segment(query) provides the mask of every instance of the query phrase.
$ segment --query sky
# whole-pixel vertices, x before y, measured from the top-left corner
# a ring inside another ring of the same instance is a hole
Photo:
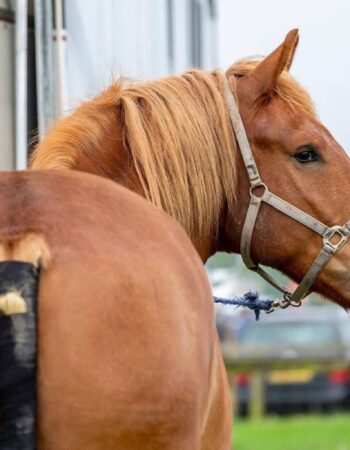
[[[238,2],[234,0],[218,0],[219,15],[218,34],[219,53],[218,60],[221,68],[225,68],[236,60],[246,56],[267,55],[282,42],[288,31],[294,28],[299,28],[300,37],[299,44],[292,67],[291,72],[308,91],[312,97],[321,120],[341,145],[350,153],[350,57],[350,0],[248,0]]]

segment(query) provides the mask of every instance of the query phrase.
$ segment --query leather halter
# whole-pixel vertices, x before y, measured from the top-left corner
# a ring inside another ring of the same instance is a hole
[[[224,83],[225,94],[231,121],[238,145],[244,161],[250,184],[250,201],[242,231],[241,240],[241,256],[246,266],[257,273],[278,290],[283,293],[283,299],[275,302],[274,307],[300,306],[302,301],[308,294],[317,277],[323,269],[332,256],[342,248],[348,240],[350,235],[350,220],[342,226],[337,225],[329,227],[318,220],[270,192],[266,184],[261,180],[238,108],[236,101],[233,95],[228,81],[225,76]],[[252,260],[250,250],[252,237],[260,206],[264,202],[314,231],[322,237],[323,247],[306,273],[296,290],[292,293]],[[333,235],[337,239],[336,243],[331,242]],[[264,192],[258,195],[259,190]]]

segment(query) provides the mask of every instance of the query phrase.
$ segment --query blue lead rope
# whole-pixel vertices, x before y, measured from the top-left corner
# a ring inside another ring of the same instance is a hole
[[[261,310],[262,311],[270,311],[273,305],[273,301],[268,299],[264,300],[259,298],[260,296],[257,291],[249,291],[242,296],[244,297],[235,297],[227,299],[226,298],[214,297],[214,302],[217,303],[226,305],[239,306],[246,307],[254,311],[256,320],[259,320]]]

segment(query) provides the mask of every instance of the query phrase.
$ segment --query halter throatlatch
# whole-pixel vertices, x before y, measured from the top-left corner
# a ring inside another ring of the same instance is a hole
[[[250,201],[242,231],[240,248],[242,259],[248,268],[256,272],[274,287],[283,293],[283,299],[274,301],[271,311],[276,307],[286,308],[290,305],[295,306],[300,306],[302,301],[308,294],[315,280],[332,256],[342,248],[348,240],[350,235],[350,220],[342,226],[337,225],[329,227],[318,220],[270,192],[266,184],[261,180],[240,114],[228,81],[225,77],[224,82],[225,94],[231,121],[238,145],[244,161],[250,184]],[[264,202],[319,234],[323,240],[323,247],[306,273],[296,290],[292,293],[252,260],[250,251],[252,236],[260,207]],[[257,196],[257,191],[261,192]]]

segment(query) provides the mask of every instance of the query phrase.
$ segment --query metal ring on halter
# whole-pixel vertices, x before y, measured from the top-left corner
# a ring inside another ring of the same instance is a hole
[[[261,198],[264,194],[264,193],[269,191],[269,190],[266,184],[262,182],[259,182],[259,184],[253,185],[250,188],[250,192],[249,190],[250,196],[251,197],[255,196],[253,197]],[[259,189],[259,188],[263,188],[264,190],[262,194],[258,196],[254,194],[254,190]]]
[[[302,300],[297,300],[299,301],[293,300],[290,301],[290,306],[295,307],[301,307],[302,305]]]
[[[348,229],[343,226],[339,226],[337,225],[330,228],[329,229],[323,237],[323,244],[326,245],[334,252],[338,251],[347,241],[349,237],[349,232],[347,231]],[[332,243],[330,239],[337,234],[340,237],[337,243]]]
[[[284,299],[284,305],[288,303],[288,305],[286,306],[282,306],[280,307],[285,308],[288,306],[298,307],[302,306],[302,300],[297,300],[293,299],[293,294],[287,293],[285,293],[283,297]]]
[[[289,306],[290,306],[292,300],[290,294],[284,294],[283,297],[284,298],[279,301],[279,306],[281,309],[285,309]]]

